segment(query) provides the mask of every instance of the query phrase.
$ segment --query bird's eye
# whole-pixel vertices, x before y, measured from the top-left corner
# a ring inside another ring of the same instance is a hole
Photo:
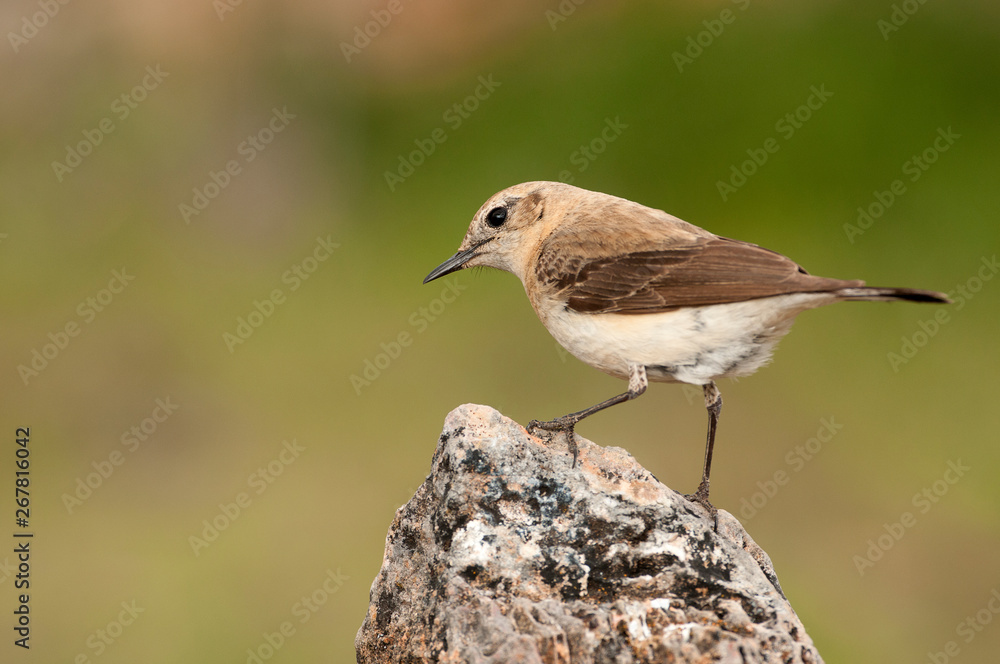
[[[493,228],[499,228],[504,223],[507,218],[507,209],[504,207],[496,207],[489,211],[486,217],[486,220],[489,226]]]

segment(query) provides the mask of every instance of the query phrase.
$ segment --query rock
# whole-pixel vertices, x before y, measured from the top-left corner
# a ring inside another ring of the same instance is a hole
[[[574,469],[562,433],[550,442],[529,435],[524,428],[489,407],[466,404],[450,412],[432,460],[432,471],[410,501],[397,511],[387,537],[383,563],[370,592],[370,606],[355,641],[358,663],[411,662],[541,663],[716,662],[818,663],[823,661],[779,587],[769,559],[732,516],[720,509],[718,531],[705,509],[662,484],[621,448],[599,446],[578,436],[580,459]]]

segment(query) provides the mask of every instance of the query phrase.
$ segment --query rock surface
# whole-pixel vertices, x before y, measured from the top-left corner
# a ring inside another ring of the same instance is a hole
[[[388,533],[382,567],[372,586],[368,611],[356,638],[357,662],[609,663],[650,662],[822,662],[805,629],[783,595],[768,558],[731,515],[720,510],[718,532],[705,509],[660,483],[623,449],[598,445],[578,437],[581,458],[574,469],[562,433],[550,442],[529,435],[524,428],[489,407],[466,404],[449,413],[427,478],[408,503],[398,510]]]

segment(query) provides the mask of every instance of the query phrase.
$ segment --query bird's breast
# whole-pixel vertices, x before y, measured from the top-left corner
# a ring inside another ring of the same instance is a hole
[[[790,328],[795,316],[803,310],[821,305],[834,300],[827,294],[793,294],[725,304],[681,308],[676,310],[634,315],[613,314],[589,314],[573,311],[555,298],[532,300],[536,313],[557,342],[581,361],[616,377],[627,378],[629,364],[640,364],[646,367],[651,381],[703,384],[718,378],[749,375],[768,362],[776,344]]]

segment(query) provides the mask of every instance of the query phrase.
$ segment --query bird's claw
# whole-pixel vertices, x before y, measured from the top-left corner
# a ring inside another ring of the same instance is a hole
[[[703,480],[694,494],[684,494],[685,498],[702,506],[707,510],[715,525],[715,530],[718,531],[718,510],[709,500],[709,487],[707,482]]]
[[[571,467],[575,468],[577,461],[579,449],[576,443],[574,427],[576,422],[565,418],[557,418],[556,420],[546,421],[531,420],[526,428],[529,434],[535,435],[539,430],[551,433],[564,432],[567,434],[567,441],[573,459]],[[552,436],[550,435],[545,438],[551,440]]]
[[[568,432],[572,432],[574,428],[575,423],[562,418],[558,418],[550,421],[531,420],[527,427],[528,433],[538,430],[553,432],[563,431]]]

